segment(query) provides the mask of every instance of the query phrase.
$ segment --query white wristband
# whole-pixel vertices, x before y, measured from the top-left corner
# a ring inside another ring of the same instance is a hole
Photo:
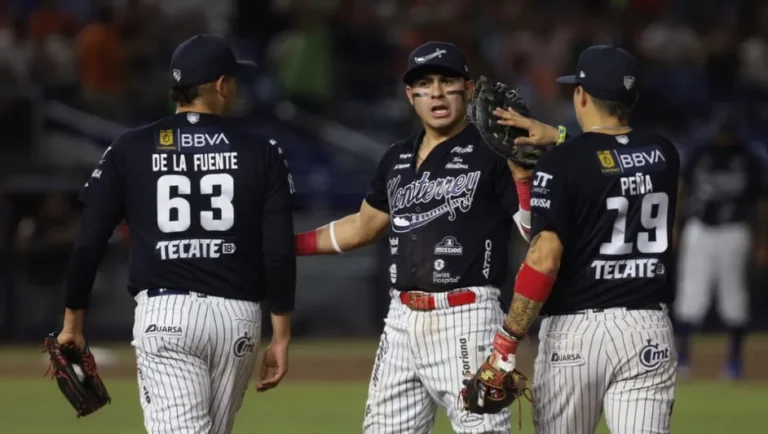
[[[340,247],[336,239],[334,227],[335,221],[334,221],[330,223],[330,236],[331,240],[334,250],[338,253],[343,253],[343,251]]]

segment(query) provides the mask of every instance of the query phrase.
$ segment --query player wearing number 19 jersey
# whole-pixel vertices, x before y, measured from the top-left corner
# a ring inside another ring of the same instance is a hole
[[[509,352],[506,359],[513,361],[517,344],[539,312],[542,316],[534,378],[534,422],[537,433],[592,434],[604,412],[612,433],[669,433],[676,381],[676,355],[672,328],[667,308],[673,294],[668,268],[671,263],[670,242],[675,215],[680,161],[675,146],[659,135],[631,129],[627,118],[637,97],[637,61],[630,53],[616,47],[594,46],[581,53],[576,74],[557,81],[574,85],[573,102],[582,133],[543,155],[531,177],[531,245],[516,280],[514,297],[504,325]],[[531,137],[545,137],[551,144],[558,137],[555,129],[528,119],[521,124],[506,110],[500,123],[527,128]]]
[[[272,312],[273,341],[265,356],[260,391],[275,387],[285,373],[291,314],[294,306],[296,261],[293,247],[292,188],[287,165],[276,142],[250,131],[242,121],[225,117],[237,94],[237,77],[251,66],[237,61],[227,42],[215,36],[197,35],[181,44],[171,59],[172,97],[177,103],[176,114],[122,134],[107,150],[79,196],[85,206],[81,232],[74,251],[67,284],[67,308],[60,342],[84,345],[82,322],[97,268],[111,233],[122,218],[129,224],[131,252],[129,290],[137,302],[132,343],[136,350],[141,403],[148,433],[200,434],[230,433],[253,369],[261,333],[261,302],[267,302]]]

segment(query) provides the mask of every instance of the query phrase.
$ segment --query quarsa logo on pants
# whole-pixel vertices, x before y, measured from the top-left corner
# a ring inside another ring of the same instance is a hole
[[[639,354],[640,363],[645,369],[650,370],[656,369],[663,363],[671,359],[671,351],[668,345],[658,343],[654,343],[652,339],[648,339],[647,344],[640,349]]]

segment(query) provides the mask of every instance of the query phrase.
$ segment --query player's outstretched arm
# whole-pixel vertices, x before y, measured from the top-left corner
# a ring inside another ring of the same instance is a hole
[[[356,213],[335,221],[316,229],[295,235],[296,252],[298,256],[307,255],[330,254],[342,253],[371,244],[387,229],[389,222],[389,214],[373,207],[363,200],[360,210]]]

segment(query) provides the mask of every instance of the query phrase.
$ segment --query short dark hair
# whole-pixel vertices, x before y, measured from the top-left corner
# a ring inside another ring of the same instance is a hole
[[[595,106],[598,110],[610,116],[625,119],[629,117],[629,115],[633,109],[635,104],[634,102],[630,104],[624,102],[603,100],[590,96]]]
[[[199,86],[194,86],[173,86],[170,91],[170,97],[173,102],[179,105],[184,106],[191,105],[195,99],[197,99],[200,95]]]

